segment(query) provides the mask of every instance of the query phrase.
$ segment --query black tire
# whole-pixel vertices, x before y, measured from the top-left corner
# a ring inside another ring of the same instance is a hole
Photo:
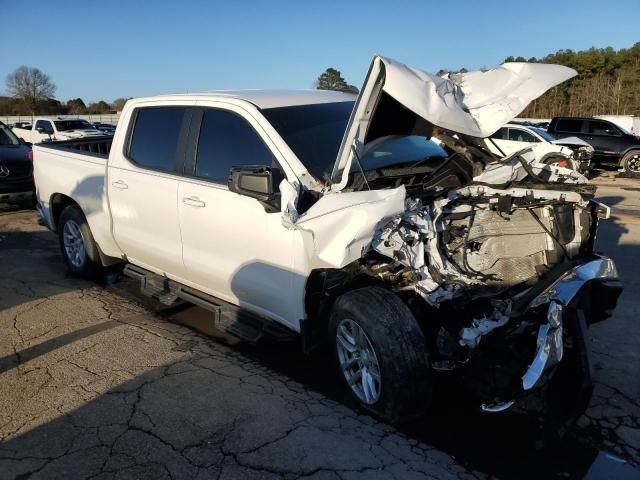
[[[623,171],[626,175],[639,176],[640,178],[640,150],[632,150],[624,155],[620,161],[620,165]]]
[[[431,393],[429,377],[429,362],[425,338],[414,316],[405,304],[393,292],[377,287],[366,287],[343,294],[335,302],[332,309],[329,324],[329,348],[339,375],[347,389],[360,404],[393,423],[403,423],[425,412],[431,401]],[[374,351],[380,374],[379,397],[374,404],[363,401],[349,384],[340,363],[338,340],[338,328],[346,321],[354,321],[366,334]]]
[[[94,277],[101,272],[103,268],[100,259],[98,247],[93,237],[85,217],[79,206],[72,205],[66,207],[62,212],[59,218],[57,228],[61,253],[66,265],[71,273],[89,278]],[[65,246],[65,226],[68,224],[75,224],[79,229],[85,254],[78,262],[78,258],[72,259]]]

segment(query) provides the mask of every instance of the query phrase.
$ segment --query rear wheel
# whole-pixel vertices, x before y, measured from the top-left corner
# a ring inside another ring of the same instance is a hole
[[[640,150],[636,150],[629,152],[622,157],[620,164],[624,172],[636,176],[640,176]]]
[[[408,307],[393,293],[379,287],[368,287],[346,293],[337,299],[332,310],[329,326],[329,345],[339,374],[351,395],[366,408],[372,410],[394,423],[405,421],[425,411],[430,401],[427,348],[423,333]]]
[[[64,260],[69,270],[73,273],[89,277],[99,273],[102,268],[97,245],[94,240],[85,217],[79,207],[73,205],[65,208],[61,214],[58,223],[58,230],[61,252]]]

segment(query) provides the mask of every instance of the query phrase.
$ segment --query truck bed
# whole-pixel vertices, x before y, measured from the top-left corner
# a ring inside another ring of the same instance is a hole
[[[50,143],[42,143],[33,145],[34,167],[34,176],[39,202],[39,209],[48,227],[53,230],[57,229],[56,221],[61,209],[60,205],[75,203],[80,206],[86,217],[96,242],[105,249],[107,254],[114,253],[110,247],[113,243],[111,232],[111,220],[105,182],[107,171],[107,159],[112,143],[112,137],[95,137],[90,139],[79,139]]]

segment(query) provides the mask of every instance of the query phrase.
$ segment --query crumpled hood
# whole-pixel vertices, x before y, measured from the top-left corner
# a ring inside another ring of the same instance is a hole
[[[354,151],[359,155],[363,150],[371,120],[375,117],[381,96],[386,93],[401,105],[432,125],[461,134],[481,138],[488,137],[523,111],[526,106],[549,89],[576,75],[575,70],[559,65],[532,63],[507,63],[487,71],[474,71],[440,77],[383,57],[375,56],[372,62],[343,139],[332,175],[333,184],[331,188],[334,192],[340,190],[346,185],[350,165]],[[406,135],[412,134],[412,130],[407,130]],[[392,134],[400,134],[396,129]],[[416,125],[407,125],[410,129]]]

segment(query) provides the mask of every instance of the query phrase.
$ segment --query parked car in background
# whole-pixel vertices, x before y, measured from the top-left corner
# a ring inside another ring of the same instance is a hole
[[[640,117],[631,115],[597,115],[599,116],[594,116],[594,118],[606,120],[611,122],[619,126],[623,129],[629,132],[635,136],[640,138]]]
[[[17,128],[30,129],[31,127],[31,122],[16,122],[14,123],[9,125],[10,128]]]
[[[105,134],[97,129],[87,121],[80,119],[48,118],[36,117],[34,124],[31,128],[13,128],[14,133],[25,141],[33,144],[48,141],[59,141],[80,138],[100,136]]]
[[[33,202],[35,198],[35,191],[33,177],[32,149],[21,141],[12,131],[8,126],[0,121],[0,202],[14,203],[19,202]]]
[[[91,125],[96,129],[104,133],[104,134],[113,136],[115,133],[116,128],[114,125],[98,122],[92,122]]]
[[[617,166],[624,172],[640,176],[640,139],[622,127],[608,120],[592,118],[566,117],[554,117],[549,125],[548,132],[556,136],[575,136],[587,142],[594,148],[593,163],[600,165]]]
[[[339,377],[357,402],[395,421],[425,410],[433,389],[432,374],[451,375],[465,384],[484,411],[500,412],[534,391],[544,395],[553,390],[548,380],[563,391],[552,396],[577,409],[587,404],[591,389],[587,325],[608,318],[621,291],[614,262],[592,251],[598,219],[608,217],[609,208],[592,200],[593,191],[586,178],[574,170],[544,163],[537,144],[509,163],[483,148],[483,141],[545,91],[575,75],[575,71],[559,65],[508,63],[493,70],[436,77],[386,58],[374,57],[360,95],[327,91],[231,91],[131,99],[123,108],[119,137],[87,138],[34,146],[39,208],[45,224],[58,233],[62,257],[71,272],[90,275],[111,264],[125,263],[125,274],[139,279],[143,292],[169,305],[179,298],[213,310],[212,323],[231,334],[253,343],[263,337],[298,339],[307,353],[326,341]],[[446,149],[428,140],[435,135]]]
[[[546,145],[547,152],[544,162],[574,169],[582,173],[587,173],[590,168],[590,163],[594,150],[587,142],[575,137],[558,139],[541,128],[525,124],[519,124],[509,123],[485,140],[486,145],[494,154],[505,157],[513,154],[529,146],[539,144]]]

